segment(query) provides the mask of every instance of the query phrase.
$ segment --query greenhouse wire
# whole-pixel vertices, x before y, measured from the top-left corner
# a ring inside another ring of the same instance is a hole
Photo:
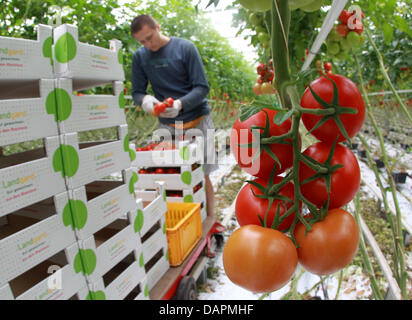
[[[395,276],[401,290],[403,299],[406,299],[407,295],[406,287],[407,277],[407,273],[405,269],[405,250],[402,233],[402,214],[401,214],[396,191],[394,184],[393,178],[390,178],[389,181],[393,199],[396,210],[396,223],[391,223],[391,229],[395,240],[394,263],[393,267]],[[373,114],[371,106],[365,91],[364,82],[358,58],[357,58],[356,54],[352,54],[356,63],[357,71],[360,83],[360,87],[365,100],[365,104],[367,108],[367,113],[372,124],[379,139],[382,157],[388,177],[391,177],[390,167],[388,163],[388,158],[383,139],[382,133]],[[369,40],[372,40],[369,35]],[[382,73],[386,72],[384,69]],[[367,141],[363,140],[362,143]],[[389,218],[392,215],[388,215]]]
[[[301,70],[307,70],[314,58],[318,53],[321,46],[326,39],[332,28],[335,22],[346,5],[348,1],[346,0],[334,0],[328,13],[323,23],[320,31],[311,48],[307,57],[306,58]]]

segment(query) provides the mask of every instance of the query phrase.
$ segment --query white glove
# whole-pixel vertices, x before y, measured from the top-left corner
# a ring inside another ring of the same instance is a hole
[[[142,102],[142,109],[147,113],[151,113],[154,107],[159,101],[154,97],[150,95],[145,95]]]
[[[162,113],[158,116],[160,117],[165,118],[176,118],[179,112],[182,108],[182,104],[180,100],[175,100],[172,107],[166,108],[166,110]]]

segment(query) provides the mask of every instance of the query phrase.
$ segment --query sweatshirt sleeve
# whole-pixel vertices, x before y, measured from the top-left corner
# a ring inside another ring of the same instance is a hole
[[[136,51],[133,55],[132,64],[131,80],[132,84],[132,96],[134,101],[136,105],[141,106],[143,98],[147,94],[146,91],[148,83],[147,77],[142,67],[139,55],[138,55]]]
[[[185,56],[186,62],[187,73],[189,77],[189,81],[192,86],[192,90],[185,95],[180,98],[184,110],[188,111],[198,106],[200,101],[206,98],[209,92],[209,87],[206,76],[201,57],[195,45],[189,42],[188,49]]]

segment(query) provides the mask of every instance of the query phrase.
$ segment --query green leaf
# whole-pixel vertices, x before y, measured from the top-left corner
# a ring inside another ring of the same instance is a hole
[[[262,107],[252,106],[242,106],[240,110],[240,115],[239,120],[242,122],[248,119],[259,112],[263,109]]]
[[[273,120],[275,124],[280,125],[289,118],[290,118],[293,113],[293,109],[292,109],[288,111],[280,111],[275,115]]]
[[[407,33],[411,38],[412,36],[412,29],[408,22],[403,18],[395,15],[394,18],[396,22],[396,27],[401,31]]]
[[[388,44],[392,41],[393,37],[393,33],[394,31],[392,26],[387,22],[385,22],[383,26],[383,31],[384,35],[385,43]]]

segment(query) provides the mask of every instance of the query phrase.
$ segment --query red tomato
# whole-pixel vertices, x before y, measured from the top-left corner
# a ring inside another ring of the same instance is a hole
[[[342,23],[347,24],[348,22],[349,17],[353,14],[348,11],[344,9],[343,11],[342,9],[341,15],[340,13],[339,19]]]
[[[278,143],[270,145],[270,149],[276,156],[280,162],[281,166],[271,158],[269,154],[263,150],[258,158],[252,162],[252,158],[258,152],[257,148],[239,147],[239,144],[246,144],[251,143],[256,140],[252,135],[251,126],[265,127],[266,121],[266,111],[268,115],[270,136],[278,136],[287,133],[291,127],[291,121],[289,118],[280,125],[277,125],[272,121],[277,111],[268,109],[264,109],[242,122],[238,118],[235,122],[231,130],[230,143],[231,150],[240,167],[253,176],[264,178],[268,178],[274,166],[276,165],[276,174],[278,175],[293,165],[293,150],[292,145],[282,144]],[[262,133],[264,130],[258,130]]]
[[[358,226],[355,220],[350,213],[340,208],[336,208],[327,212],[325,219],[314,223],[311,230],[305,235],[305,227],[302,223],[298,223],[294,231],[294,236],[298,245],[297,250],[300,264],[309,272],[319,275],[328,275],[337,272],[351,262],[357,251],[360,239]]]
[[[164,174],[165,172],[164,168],[156,168],[155,173],[158,174]]]
[[[325,71],[329,71],[332,70],[332,63],[328,62],[326,62],[325,61],[324,66]]]
[[[343,76],[335,74],[327,74],[335,82],[338,88],[339,96],[339,105],[343,107],[350,107],[358,110],[357,114],[342,114],[339,116],[347,133],[350,138],[354,137],[360,130],[365,120],[365,105],[361,94],[356,84],[349,79]],[[334,119],[330,119],[315,130],[311,132],[318,140],[329,142],[333,142],[339,134],[339,142],[346,140],[336,124]],[[333,93],[333,85],[331,81],[322,75],[311,83],[312,89],[324,100],[329,103],[332,101]],[[319,109],[323,107],[317,102],[308,87],[304,93],[301,100],[301,107],[309,109]],[[302,117],[303,123],[309,132],[321,118],[320,116],[304,113]]]
[[[166,172],[169,174],[173,174],[177,173],[177,169],[173,168],[168,168]]]
[[[147,170],[143,169],[141,169],[137,172],[140,174],[146,174],[147,172]]]
[[[336,29],[339,34],[344,38],[346,38],[347,34],[348,34],[349,30],[348,26],[346,24],[342,24],[342,23],[338,25]]]
[[[360,186],[360,169],[356,158],[351,150],[342,145],[337,144],[332,159],[331,165],[342,164],[345,166],[332,173],[331,182],[329,209],[342,207],[351,201],[357,192]],[[318,207],[322,207],[327,200],[327,192],[324,179],[319,178],[308,183],[301,185],[301,191],[304,197]],[[323,142],[318,142],[307,148],[303,153],[313,159],[320,163],[324,163],[328,157],[332,144]],[[310,168],[305,164],[301,162],[299,170],[299,178],[300,182],[314,175],[315,171]]]
[[[236,198],[235,209],[237,220],[240,226],[249,225],[247,224],[262,225],[258,217],[259,215],[264,222],[266,212],[269,204],[269,200],[255,197],[254,194],[261,195],[262,193],[258,188],[248,183],[240,190]],[[267,227],[270,228],[277,212],[279,206],[279,211],[280,217],[293,205],[292,203],[279,200],[274,200],[273,204],[268,213],[267,220]],[[293,201],[294,199],[294,185],[289,181],[278,193],[279,195],[284,196]],[[293,222],[296,213],[292,213],[279,225],[278,230],[287,230]],[[253,181],[265,187],[267,186],[267,180],[260,178],[258,178]],[[274,179],[274,184],[277,184],[282,181],[283,177],[276,176]]]
[[[174,99],[170,97],[165,99],[165,104],[169,107],[173,107],[174,101]]]
[[[226,274],[232,282],[244,288],[253,292],[271,292],[277,290],[286,285],[294,274],[296,269],[298,260],[296,248],[291,240],[279,231],[254,225],[247,225],[235,230],[226,241],[223,252],[223,263]]]
[[[152,113],[154,116],[158,116],[162,113],[164,112],[167,107],[167,104],[162,102],[158,103],[154,106],[154,107],[152,111]]]

